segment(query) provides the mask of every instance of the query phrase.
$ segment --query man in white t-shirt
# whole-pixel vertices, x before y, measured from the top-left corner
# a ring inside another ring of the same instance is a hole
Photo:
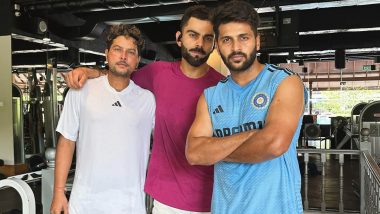
[[[109,67],[108,75],[91,80],[80,90],[70,90],[66,96],[64,108],[56,130],[62,134],[57,146],[54,191],[51,213],[55,214],[61,212],[73,214],[134,213],[138,214],[145,213],[145,195],[143,191],[149,154],[150,137],[154,124],[155,101],[152,93],[136,85],[130,78],[131,73],[135,70],[138,64],[143,43],[140,31],[133,25],[118,25],[111,28],[107,38],[107,48],[105,52]],[[76,169],[73,188],[71,194],[69,204],[64,193],[68,172],[71,164],[75,146],[76,146]]]

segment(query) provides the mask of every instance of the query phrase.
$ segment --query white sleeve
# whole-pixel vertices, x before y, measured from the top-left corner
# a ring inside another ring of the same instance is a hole
[[[76,141],[78,136],[80,121],[80,93],[81,95],[80,90],[70,89],[67,94],[65,100],[62,112],[57,126],[56,131],[60,133],[67,139],[72,141]]]
[[[155,127],[155,119],[156,105],[156,101],[154,96],[151,92],[152,100],[153,100],[152,103],[152,133]]]

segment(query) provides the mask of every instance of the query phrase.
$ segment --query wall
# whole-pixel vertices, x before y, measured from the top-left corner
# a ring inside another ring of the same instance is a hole
[[[12,110],[12,79],[11,48],[11,38],[10,34],[5,36],[0,36],[0,45],[1,49],[0,54],[0,113],[0,159],[3,159],[7,165],[14,165],[13,131]]]

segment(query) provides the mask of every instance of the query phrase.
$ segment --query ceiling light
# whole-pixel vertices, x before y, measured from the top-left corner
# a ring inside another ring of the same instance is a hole
[[[293,53],[298,56],[307,55],[333,55],[335,54],[335,50],[325,50],[321,51],[298,51]],[[373,48],[366,48],[350,49],[346,49],[346,53],[351,53],[349,54],[358,53],[367,53],[374,52],[372,53],[380,52],[380,47],[375,47]],[[290,53],[286,52],[279,52],[275,53],[269,53],[270,56],[286,56]]]
[[[44,20],[40,20],[38,24],[38,29],[41,34],[46,33],[48,28],[47,25],[46,21]]]
[[[85,49],[79,48],[79,52],[92,54],[96,55],[105,56],[105,53],[98,52]]]
[[[42,44],[46,44],[50,46],[59,47],[65,47],[65,45],[60,43],[50,42],[52,41],[48,42],[43,40],[44,39],[39,39],[26,36],[12,33],[12,35],[11,33],[13,39],[17,39],[26,41],[31,42]]]
[[[13,64],[12,69],[29,68],[46,68],[46,64],[36,64],[34,65],[14,65]]]
[[[176,15],[167,15],[163,16],[147,17],[140,18],[128,19],[108,21],[104,23],[111,25],[124,24],[135,24],[148,23],[155,22],[174,21],[179,20],[182,18],[182,14],[178,14]]]
[[[55,48],[43,49],[27,50],[12,51],[12,54],[18,54],[33,53],[47,52],[56,51],[61,51],[68,50],[68,48],[67,47],[64,47],[60,48]]]
[[[299,35],[311,35],[328,34],[340,33],[355,32],[359,32],[376,31],[380,31],[380,27],[374,27],[370,28],[362,28],[344,29],[339,29],[325,30],[313,31],[299,32]]]
[[[95,66],[96,64],[96,62],[80,62],[80,65],[89,66]]]
[[[301,10],[319,9],[324,8],[347,7],[350,6],[366,5],[379,4],[380,0],[343,0],[339,1],[334,1],[328,2],[299,4],[291,5],[284,5],[279,7],[281,12],[282,11]],[[258,13],[265,13],[274,12],[276,11],[275,7],[264,7],[266,8],[261,8],[257,9]]]

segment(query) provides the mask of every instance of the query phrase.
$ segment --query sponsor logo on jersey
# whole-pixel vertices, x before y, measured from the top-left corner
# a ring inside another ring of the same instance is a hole
[[[119,101],[116,101],[116,102],[111,105],[114,106],[122,107]]]
[[[214,129],[213,136],[216,137],[221,137],[228,136],[242,132],[243,132],[255,129],[262,129],[264,125],[265,122],[263,121],[257,121],[255,122],[251,121],[253,122],[248,122],[235,127],[229,128],[229,127],[217,129]]]
[[[213,114],[221,113],[225,112],[224,111],[221,105],[218,105],[216,109],[215,107],[215,111],[214,109]]]
[[[266,93],[262,92],[258,92],[260,93],[256,93],[252,98],[251,102],[252,106],[256,109],[264,109],[268,106],[269,102],[269,97]]]

